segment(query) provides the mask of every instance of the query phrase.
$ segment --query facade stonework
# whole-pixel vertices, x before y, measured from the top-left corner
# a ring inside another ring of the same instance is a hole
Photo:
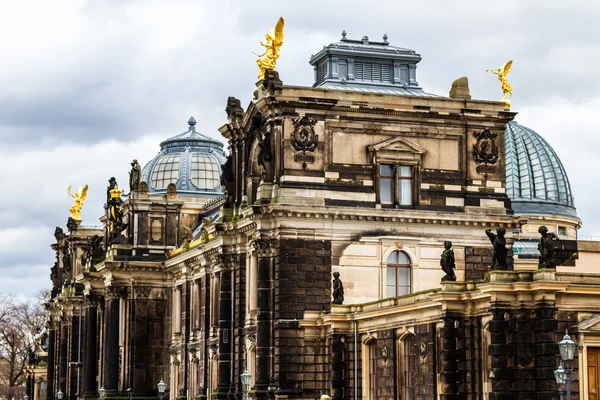
[[[558,268],[540,270],[531,250],[540,221],[535,214],[515,215],[507,190],[506,129],[516,115],[500,103],[426,94],[417,84],[415,68],[420,56],[376,42],[384,51],[359,54],[351,62],[332,56],[350,40],[316,55],[313,60],[321,81],[314,87],[285,86],[276,71],[267,71],[247,109],[242,108],[240,100],[230,97],[226,104],[226,122],[219,130],[227,144],[228,156],[219,167],[222,190],[191,190],[194,181],[187,173],[163,191],[153,171],[169,148],[169,157],[191,158],[190,151],[178,141],[194,141],[195,150],[219,147],[195,131],[195,119],[187,132],[164,142],[165,149],[143,170],[145,179],[154,179],[155,190],[134,190],[120,205],[125,223],[121,242],[112,241],[108,213],[101,218],[104,228],[87,228],[72,220],[67,234],[56,236],[52,298],[46,305],[51,317],[48,352],[48,400],[54,400],[58,388],[71,400],[76,400],[78,389],[91,398],[103,387],[108,399],[124,397],[155,398],[159,380],[166,382],[170,399],[241,399],[243,389],[239,377],[245,370],[251,374],[251,399],[317,399],[324,393],[336,400],[414,399],[425,400],[559,399],[552,373],[557,366],[558,343],[566,328],[582,347],[575,362],[576,393],[584,393],[591,378],[584,373],[600,342],[600,305],[591,300],[600,293],[600,277],[590,266],[600,257],[600,247],[573,240],[580,221],[571,214],[547,219],[563,229],[556,242]],[[389,93],[334,89],[341,74],[354,77],[389,53],[394,54]],[[492,270],[492,245],[484,231],[505,228],[508,270]],[[446,241],[452,241],[457,281],[444,281],[439,260]],[[343,304],[332,304],[332,274],[338,273],[343,284]],[[96,235],[103,238],[102,257],[82,260]]]

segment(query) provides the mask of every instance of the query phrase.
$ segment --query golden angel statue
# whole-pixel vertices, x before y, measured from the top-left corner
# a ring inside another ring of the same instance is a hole
[[[512,97],[512,89],[511,85],[507,82],[507,76],[509,73],[513,62],[514,61],[511,60],[495,70],[491,69],[493,70],[486,69],[486,72],[491,72],[497,75],[500,81],[502,86],[502,90],[504,95],[502,100],[505,104],[505,108],[510,108],[511,101],[505,96],[509,93]]]
[[[81,219],[81,210],[83,206],[85,200],[87,196],[88,185],[86,185],[82,188],[80,187],[78,191],[74,194],[71,193],[71,186],[68,187],[68,191],[69,195],[75,199],[75,203],[70,208],[71,217],[79,222]]]
[[[271,28],[270,32],[265,35],[266,40],[265,43],[261,42],[260,45],[266,48],[262,54],[252,53],[258,56],[257,63],[259,69],[258,78],[263,80],[265,73],[268,69],[275,70],[276,65],[276,61],[279,57],[280,53],[280,48],[283,43],[283,36],[284,21],[283,17],[280,17],[275,27],[276,28]]]

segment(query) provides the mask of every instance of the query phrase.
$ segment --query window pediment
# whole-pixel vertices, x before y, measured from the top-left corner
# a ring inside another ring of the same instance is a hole
[[[373,158],[379,161],[405,160],[420,161],[422,156],[427,151],[419,145],[402,137],[394,137],[374,145],[370,145],[367,147],[369,152]]]

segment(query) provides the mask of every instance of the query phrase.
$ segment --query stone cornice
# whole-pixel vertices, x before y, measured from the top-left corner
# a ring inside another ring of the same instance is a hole
[[[348,221],[383,222],[403,223],[407,224],[454,225],[491,227],[503,226],[507,228],[519,228],[521,225],[517,217],[509,215],[499,215],[444,212],[445,213],[414,210],[397,210],[344,207],[302,206],[271,204],[262,206],[262,214],[266,217],[280,218],[309,219],[321,220],[326,219]]]

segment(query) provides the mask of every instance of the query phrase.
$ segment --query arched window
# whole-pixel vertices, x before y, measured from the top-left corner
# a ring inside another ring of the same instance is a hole
[[[404,340],[404,355],[403,372],[402,389],[404,393],[403,399],[408,400],[416,400],[416,393],[415,376],[417,365],[417,360],[416,356],[417,352],[415,345],[414,336],[411,335]]]
[[[410,294],[411,290],[411,270],[410,261],[407,255],[401,251],[393,251],[388,257],[386,271],[386,297],[395,297]]]

